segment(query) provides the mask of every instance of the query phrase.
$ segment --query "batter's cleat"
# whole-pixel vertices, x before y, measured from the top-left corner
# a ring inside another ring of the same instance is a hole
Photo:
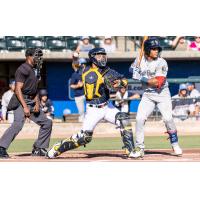
[[[178,144],[174,145],[173,144],[172,148],[174,152],[175,155],[178,156],[182,156],[182,150]]]
[[[0,147],[0,158],[9,158],[9,156],[6,150],[6,148],[2,147]]]
[[[30,155],[35,156],[46,156],[47,152],[47,150],[43,148],[38,148],[34,147],[32,151],[32,154]]]
[[[58,151],[59,146],[60,148],[61,143],[60,142],[55,144],[54,144],[52,148],[47,152],[46,157],[50,159],[54,159],[55,158],[61,154],[62,153]]]
[[[139,158],[143,158],[144,156],[144,149],[139,147],[136,147],[135,150],[130,153],[128,157],[131,158],[135,158],[135,159]]]

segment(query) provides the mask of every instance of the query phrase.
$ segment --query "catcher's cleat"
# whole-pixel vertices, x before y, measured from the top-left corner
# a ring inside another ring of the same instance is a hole
[[[173,150],[175,155],[178,156],[182,156],[182,150],[179,145],[180,144],[174,144],[172,147]]]
[[[54,144],[52,148],[47,152],[46,157],[50,159],[54,159],[55,158],[61,154],[62,153],[58,151],[59,148],[61,144],[61,142],[57,142],[59,143]]]
[[[143,158],[144,156],[144,149],[139,147],[136,147],[135,150],[130,153],[128,157],[131,158],[135,158],[135,159],[139,158]]]

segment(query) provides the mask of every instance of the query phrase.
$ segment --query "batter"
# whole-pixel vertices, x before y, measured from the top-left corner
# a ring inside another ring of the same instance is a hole
[[[145,149],[144,140],[144,126],[147,119],[153,111],[156,105],[161,113],[168,133],[171,145],[175,155],[179,156],[183,154],[178,142],[177,130],[174,121],[172,117],[172,108],[171,97],[166,78],[168,70],[168,66],[166,61],[159,55],[162,50],[158,40],[155,38],[149,38],[144,43],[144,56],[143,56],[139,67],[138,65],[139,61],[137,57],[134,62],[130,67],[130,71],[133,75],[132,78],[141,81],[144,89],[144,92],[140,103],[138,109],[136,119],[136,147],[134,153],[131,154],[131,157],[135,158],[144,157],[144,147]]]

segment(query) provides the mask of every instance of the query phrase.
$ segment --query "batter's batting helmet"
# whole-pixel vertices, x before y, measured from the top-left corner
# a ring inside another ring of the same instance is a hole
[[[104,48],[94,48],[90,50],[88,54],[89,58],[89,60],[90,62],[95,64],[96,65],[101,68],[105,67],[107,63],[107,58],[103,58],[99,60],[98,60],[94,57],[99,54],[102,55],[106,55],[106,52]]]
[[[159,40],[155,38],[151,38],[147,39],[144,43],[144,50],[147,55],[151,54],[150,53],[150,50],[154,48],[158,48],[158,51],[161,52],[162,50],[162,48],[161,48]]]

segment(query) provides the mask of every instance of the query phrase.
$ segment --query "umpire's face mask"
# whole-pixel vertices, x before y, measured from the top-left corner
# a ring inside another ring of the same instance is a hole
[[[42,68],[43,58],[43,53],[41,49],[36,49],[36,50],[33,56],[34,65],[37,67]]]
[[[95,58],[97,62],[99,67],[105,67],[107,63],[107,55],[105,54],[100,53],[102,54],[97,54],[96,53]]]

